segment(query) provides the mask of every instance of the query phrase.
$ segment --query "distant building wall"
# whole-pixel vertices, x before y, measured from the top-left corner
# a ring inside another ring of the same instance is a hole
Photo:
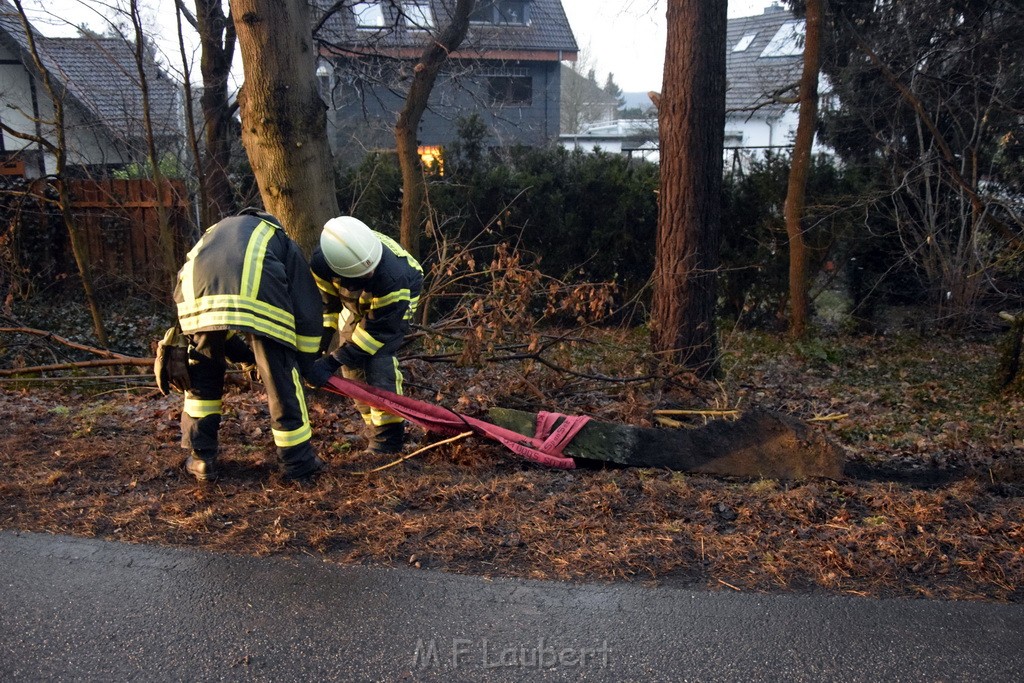
[[[559,130],[559,104],[560,82],[559,62],[518,62],[477,63],[470,69],[446,70],[440,74],[431,94],[429,107],[422,117],[417,138],[421,146],[444,146],[456,139],[456,120],[475,113],[480,116],[490,133],[487,143],[493,145],[543,145],[557,138]],[[393,127],[404,102],[400,95],[382,86],[353,78],[343,61],[336,64],[329,84],[321,82],[328,105],[329,132],[332,149],[340,162],[347,163],[346,155],[361,158],[369,149],[394,148]]]

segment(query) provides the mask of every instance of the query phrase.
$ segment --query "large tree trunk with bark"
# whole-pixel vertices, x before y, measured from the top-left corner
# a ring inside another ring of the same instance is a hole
[[[422,166],[418,152],[417,131],[439,71],[449,55],[459,47],[466,35],[469,24],[469,17],[477,0],[457,0],[450,22],[422,55],[413,70],[413,79],[403,107],[399,114],[395,127],[396,146],[403,179],[403,191],[400,234],[402,246],[416,258],[420,258],[419,242],[425,194],[425,183]]]
[[[653,429],[590,420],[565,447],[564,454],[578,460],[611,463],[625,466],[666,468],[673,470],[742,477],[790,479],[820,478],[843,479],[844,455],[838,447],[797,419],[778,413],[753,410],[736,421],[715,421],[704,427],[693,429]],[[537,414],[510,409],[492,408],[487,415],[491,422],[531,437],[537,423]]]
[[[802,221],[805,206],[806,186],[810,168],[818,99],[822,13],[822,0],[806,0],[806,27],[802,74],[799,87],[799,109],[798,122],[784,209],[784,215],[789,244],[790,333],[793,338],[802,338],[806,334],[808,311],[807,256]]]
[[[323,224],[338,213],[332,162],[326,131],[326,106],[318,93],[315,80],[316,48],[312,38],[308,4],[303,0],[231,0],[230,5],[244,66],[244,83],[239,98],[242,127],[242,141],[258,184],[265,208],[280,219],[291,237],[296,240],[308,257],[316,244]]]
[[[713,375],[718,365],[715,325],[716,272],[719,262],[723,138],[725,121],[725,61],[727,17],[726,3],[715,0],[668,0],[668,32],[663,86],[659,103],[660,155],[661,175],[652,321],[652,346],[664,363],[680,363],[704,377]]]

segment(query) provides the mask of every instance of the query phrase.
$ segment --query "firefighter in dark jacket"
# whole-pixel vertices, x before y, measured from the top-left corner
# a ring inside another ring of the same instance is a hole
[[[182,447],[191,450],[185,469],[201,482],[213,477],[218,448],[226,358],[236,362],[254,362],[267,393],[273,437],[286,479],[305,479],[326,468],[310,445],[311,429],[300,375],[308,376],[320,348],[322,312],[320,298],[305,258],[274,216],[254,209],[246,209],[239,215],[226,218],[206,230],[180,270],[174,294],[180,328],[188,340],[188,388],[181,417]],[[241,339],[244,333],[252,349]]]
[[[311,256],[311,270],[322,295],[324,307],[322,349],[327,349],[335,331],[341,344],[316,362],[311,383],[320,387],[341,367],[344,376],[398,394],[402,394],[402,376],[396,355],[406,336],[419,301],[423,278],[421,265],[393,239],[373,230],[354,217],[344,216],[328,220],[321,234],[320,245]],[[379,452],[398,452],[404,444],[405,424],[402,418],[358,402],[356,406],[370,430],[370,449]]]

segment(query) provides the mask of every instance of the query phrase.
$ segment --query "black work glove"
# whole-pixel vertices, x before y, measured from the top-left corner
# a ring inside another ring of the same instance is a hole
[[[157,387],[163,395],[168,395],[171,391],[186,392],[191,385],[188,369],[188,355],[187,340],[177,327],[167,329],[163,338],[158,344],[154,370]]]
[[[323,387],[328,381],[341,366],[341,363],[331,355],[325,355],[315,361],[304,376],[307,382],[316,387]]]

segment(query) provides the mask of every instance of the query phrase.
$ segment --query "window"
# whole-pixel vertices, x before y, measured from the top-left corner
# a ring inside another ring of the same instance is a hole
[[[803,52],[804,34],[804,21],[788,21],[782,25],[765,48],[759,57],[801,56]]]
[[[352,10],[355,16],[357,27],[363,29],[375,29],[382,28],[386,26],[384,11],[383,6],[381,2],[357,2],[352,6]]]
[[[433,172],[440,176],[444,176],[444,162],[441,148],[438,146],[419,146],[417,152],[425,169]]]
[[[481,0],[471,16],[471,22],[478,23],[524,25],[528,25],[528,8],[529,2],[525,0]]]
[[[733,49],[733,52],[741,52],[747,50],[753,41],[756,37],[757,33],[751,33],[743,36]]]
[[[489,100],[491,104],[500,105],[532,105],[532,78],[528,76],[512,76],[502,75],[500,76],[491,76],[487,78]]]
[[[401,10],[405,26],[414,29],[428,29],[434,27],[433,15],[430,8],[429,4],[422,2],[401,2]]]

